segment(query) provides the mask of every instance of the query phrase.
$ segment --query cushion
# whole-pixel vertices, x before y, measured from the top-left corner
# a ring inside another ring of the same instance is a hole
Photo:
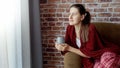
[[[80,62],[82,57],[80,57],[80,56],[76,54],[71,52],[67,52],[64,57],[64,68],[81,68],[81,62]]]

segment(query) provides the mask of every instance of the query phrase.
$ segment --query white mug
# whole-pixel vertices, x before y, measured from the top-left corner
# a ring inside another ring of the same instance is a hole
[[[64,37],[57,37],[56,39],[56,43],[60,44],[65,43]]]

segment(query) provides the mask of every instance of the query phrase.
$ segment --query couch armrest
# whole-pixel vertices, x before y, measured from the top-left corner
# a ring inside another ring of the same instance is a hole
[[[81,68],[81,57],[80,56],[76,54],[71,52],[67,52],[64,56],[64,68]]]

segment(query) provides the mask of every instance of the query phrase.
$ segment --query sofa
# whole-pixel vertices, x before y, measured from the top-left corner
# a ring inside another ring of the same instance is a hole
[[[99,22],[98,22],[95,22],[93,23],[98,31],[102,37],[104,39],[110,41],[108,42],[113,42],[113,43],[118,45],[119,47],[120,45],[120,24],[114,23]],[[64,68],[83,68],[81,66],[81,62],[80,62],[82,58],[82,57],[78,55],[71,52],[67,52],[64,56]]]

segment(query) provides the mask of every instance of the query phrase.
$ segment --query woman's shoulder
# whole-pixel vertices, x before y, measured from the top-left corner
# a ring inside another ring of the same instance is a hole
[[[90,25],[90,28],[95,28],[95,25],[92,23],[90,23],[89,27]]]
[[[94,24],[92,23],[90,23],[89,28],[90,31],[92,31],[96,30],[96,28]]]

